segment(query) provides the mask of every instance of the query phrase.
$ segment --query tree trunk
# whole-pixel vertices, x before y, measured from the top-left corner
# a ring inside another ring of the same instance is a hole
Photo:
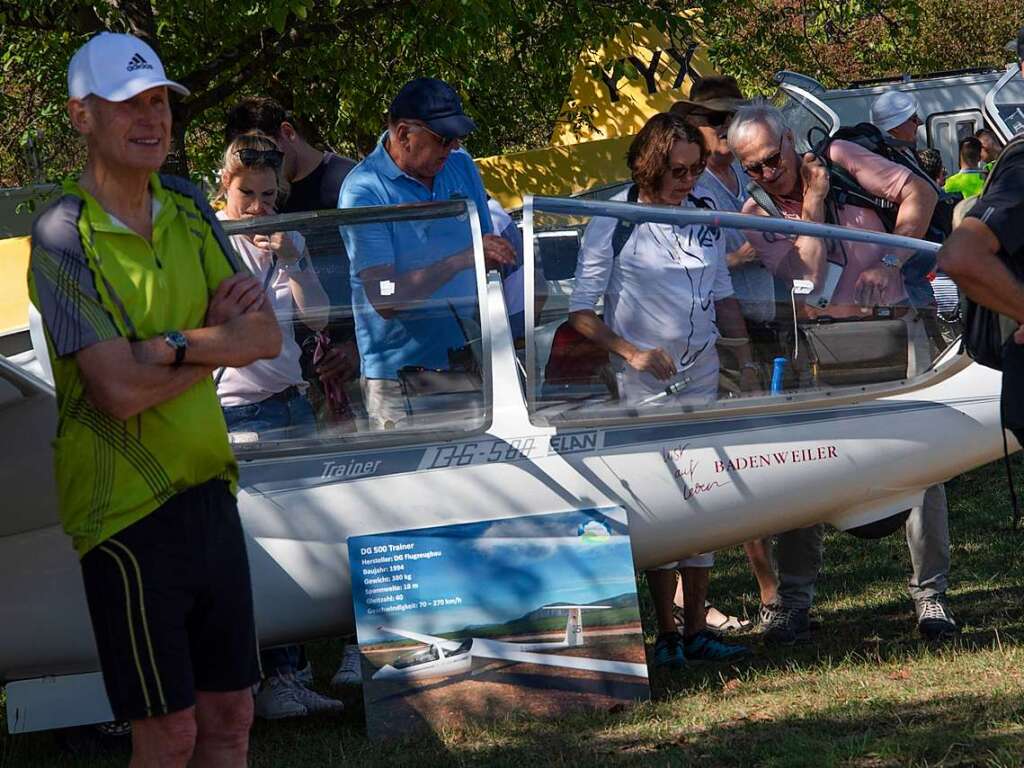
[[[172,101],[172,115],[171,144],[170,151],[161,169],[161,172],[188,178],[189,169],[186,142],[186,134],[189,122],[189,118],[178,97],[174,97]]]

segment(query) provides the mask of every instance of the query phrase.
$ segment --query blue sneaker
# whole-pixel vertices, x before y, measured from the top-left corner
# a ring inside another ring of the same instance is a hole
[[[686,657],[682,645],[682,637],[676,632],[667,632],[659,635],[654,646],[654,664],[656,668],[666,668],[676,670],[684,668],[686,664]]]
[[[744,657],[750,652],[746,646],[724,642],[709,630],[705,629],[684,641],[683,650],[685,656],[689,661],[729,663]]]

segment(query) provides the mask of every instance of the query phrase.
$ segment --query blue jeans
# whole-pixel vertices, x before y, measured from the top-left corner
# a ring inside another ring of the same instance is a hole
[[[903,265],[902,272],[905,287],[911,307],[920,308],[926,308],[935,305],[935,296],[930,282],[926,276],[936,267],[936,258],[934,254],[918,251]]]
[[[316,419],[310,403],[304,396],[295,392],[286,400],[276,397],[270,398],[254,404],[222,407],[229,432],[255,432],[268,439],[284,439],[310,437],[315,435]]]
[[[286,400],[278,398],[268,399],[255,404],[224,407],[223,411],[229,432],[255,432],[268,439],[282,439],[307,437],[315,435],[316,429],[315,415],[307,399],[296,392]],[[301,653],[300,645],[271,648],[261,652],[261,665],[265,675],[293,674],[297,671]]]

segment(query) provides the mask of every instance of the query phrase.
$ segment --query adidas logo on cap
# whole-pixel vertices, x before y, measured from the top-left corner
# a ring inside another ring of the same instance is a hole
[[[128,100],[148,89],[156,87],[166,87],[183,96],[189,96],[189,91],[184,86],[168,79],[158,54],[144,41],[132,35],[104,32],[95,36],[77,50],[68,65],[68,95],[74,99],[82,99],[94,94],[104,99],[116,102]]]
[[[147,62],[145,58],[140,53],[135,53],[127,66],[127,71],[132,72],[143,69],[153,70],[153,66]]]

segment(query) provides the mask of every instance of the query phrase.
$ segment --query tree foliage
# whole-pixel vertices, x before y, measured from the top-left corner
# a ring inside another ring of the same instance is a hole
[[[1000,67],[1009,60],[1002,48],[1024,22],[1024,5],[1018,0],[769,0],[752,0],[744,5],[725,0],[705,0],[705,38],[716,66],[738,77],[748,89],[757,92],[771,90],[773,73],[786,68],[813,76],[830,88],[857,81],[901,74],[916,74],[986,66]]]
[[[456,85],[479,127],[468,142],[471,153],[485,155],[543,146],[551,134],[580,52],[600,44],[631,23],[665,30],[677,42],[693,36],[685,6],[671,0],[173,0],[0,0],[0,185],[23,184],[40,177],[54,180],[77,170],[83,153],[64,115],[66,65],[73,51],[98,30],[133,31],[158,49],[171,75],[191,88],[193,96],[175,102],[176,158],[195,173],[204,174],[217,165],[225,107],[244,95],[266,92],[293,110],[317,133],[313,138],[350,155],[370,150],[382,128],[386,106],[402,82],[419,75],[439,76]],[[805,71],[830,86],[881,76],[1006,63],[1003,45],[1024,22],[1024,3],[1014,0],[705,0],[692,6],[702,12],[699,33],[720,71],[736,75],[749,90],[765,92],[778,69]]]
[[[356,153],[370,149],[382,127],[387,104],[404,81],[420,75],[439,76],[454,84],[480,127],[469,143],[473,153],[488,154],[540,145],[549,136],[580,52],[605,40],[630,23],[652,25],[684,37],[689,27],[672,0],[295,0],[0,0],[0,65],[4,72],[0,109],[0,183],[25,183],[33,174],[23,151],[31,141],[41,157],[44,175],[51,178],[68,173],[80,162],[81,151],[64,116],[66,64],[74,50],[98,30],[130,31],[148,40],[159,52],[171,76],[189,86],[192,96],[175,102],[175,130],[180,161],[188,156],[195,172],[215,166],[225,107],[244,94],[270,93],[306,121],[323,142],[343,152]]]

